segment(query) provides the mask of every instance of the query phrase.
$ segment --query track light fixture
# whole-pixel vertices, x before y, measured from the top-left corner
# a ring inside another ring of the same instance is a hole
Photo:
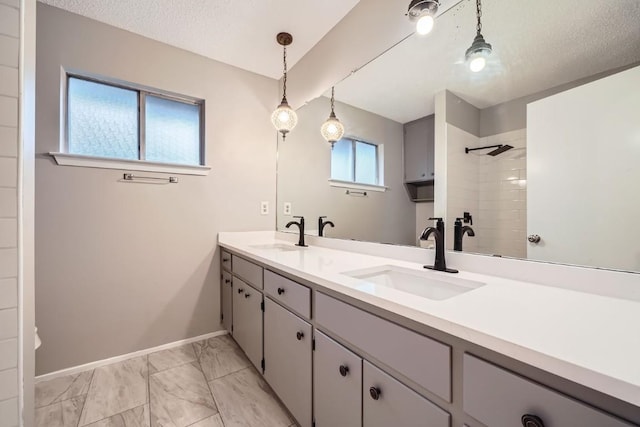
[[[491,44],[487,43],[481,33],[482,27],[481,19],[482,13],[481,4],[481,0],[477,0],[476,3],[477,29],[477,33],[470,48],[468,48],[465,54],[465,59],[469,67],[472,72],[478,72],[485,68],[486,60],[492,53],[492,48]]]
[[[440,2],[439,0],[412,0],[409,5],[407,15],[410,19],[412,21],[416,22],[416,32],[421,35],[425,35],[431,32],[434,26],[435,18]]]

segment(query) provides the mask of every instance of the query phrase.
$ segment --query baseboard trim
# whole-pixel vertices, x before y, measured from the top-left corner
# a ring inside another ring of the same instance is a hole
[[[173,342],[166,344],[121,355],[68,368],[41,375],[35,377],[35,383],[51,380],[63,376],[75,374],[126,360],[132,358],[147,355],[152,353],[177,347],[187,344],[211,338],[228,334],[227,330],[223,330]]]

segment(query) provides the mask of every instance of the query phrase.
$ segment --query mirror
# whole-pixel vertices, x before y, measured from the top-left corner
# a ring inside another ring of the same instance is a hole
[[[345,139],[333,148],[321,138],[319,129],[331,110],[328,96],[312,100],[298,110],[299,126],[278,146],[277,227],[281,231],[292,218],[284,213],[285,204],[291,204],[290,214],[306,216],[308,233],[318,234],[318,216],[326,216],[336,225],[324,227],[325,236],[406,245],[430,245],[416,238],[434,215],[445,218],[447,249],[454,249],[454,221],[468,213],[470,219],[461,223],[473,228],[475,236],[463,236],[463,250],[468,252],[640,272],[640,246],[635,243],[640,236],[640,201],[636,195],[640,173],[635,163],[640,157],[640,41],[640,2],[624,0],[603,5],[595,0],[562,0],[549,7],[514,0],[487,0],[483,2],[482,33],[494,49],[483,71],[472,73],[463,58],[475,34],[475,1],[463,0],[437,18],[433,32],[425,37],[412,35],[336,85],[336,114],[346,127]],[[369,171],[365,185],[344,183],[359,173],[353,169]]]

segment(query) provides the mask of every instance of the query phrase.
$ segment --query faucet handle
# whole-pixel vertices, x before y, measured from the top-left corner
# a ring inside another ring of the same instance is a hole
[[[328,217],[327,216],[319,216],[319,219],[323,219]]]
[[[293,218],[305,219],[304,218],[304,216],[293,216]]]
[[[443,221],[443,218],[441,217],[433,217],[429,218],[429,220]]]

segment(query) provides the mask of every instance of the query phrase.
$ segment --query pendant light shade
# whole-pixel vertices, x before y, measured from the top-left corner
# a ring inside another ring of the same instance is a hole
[[[416,32],[421,35],[426,35],[432,31],[435,21],[435,16],[440,5],[440,0],[412,0],[409,5],[407,15],[416,25]]]
[[[282,134],[283,139],[285,139],[287,134],[297,125],[297,114],[289,105],[286,98],[287,80],[287,73],[286,50],[287,46],[291,44],[293,39],[290,33],[279,33],[277,36],[277,42],[283,46],[283,64],[284,68],[283,75],[283,97],[281,102],[272,114],[271,120],[276,130]]]
[[[469,67],[472,72],[478,72],[485,68],[487,58],[492,54],[492,48],[491,44],[487,43],[481,33],[482,27],[481,18],[482,14],[481,5],[481,0],[477,0],[476,4],[477,8],[477,33],[471,46],[467,50],[465,54],[465,59]]]
[[[331,112],[329,118],[322,124],[321,129],[321,133],[324,139],[332,145],[343,137],[344,133],[344,126],[336,116],[334,110],[334,104],[335,100],[334,96],[335,92],[334,87],[332,87],[331,104]]]

